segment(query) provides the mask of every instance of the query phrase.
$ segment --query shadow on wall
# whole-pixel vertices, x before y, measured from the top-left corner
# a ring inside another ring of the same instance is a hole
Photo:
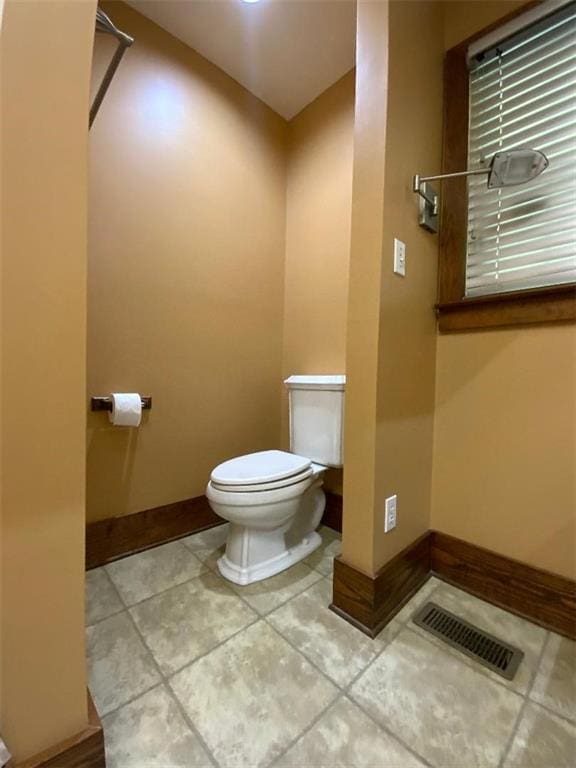
[[[88,416],[87,443],[87,462],[96,466],[106,466],[106,473],[87,473],[87,496],[102,498],[102,506],[111,510],[108,516],[112,517],[117,509],[126,510],[129,504],[134,467],[141,428],[116,427],[109,423],[108,414],[96,413]],[[148,413],[143,412],[141,426],[145,426],[149,418]]]

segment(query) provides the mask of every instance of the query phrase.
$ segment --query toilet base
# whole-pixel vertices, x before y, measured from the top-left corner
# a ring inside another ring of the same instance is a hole
[[[322,539],[318,532],[312,530],[297,544],[285,550],[280,554],[250,566],[241,567],[231,561],[225,553],[218,561],[217,565],[220,572],[226,579],[240,585],[245,585],[266,579],[283,571],[307,557],[321,546]]]

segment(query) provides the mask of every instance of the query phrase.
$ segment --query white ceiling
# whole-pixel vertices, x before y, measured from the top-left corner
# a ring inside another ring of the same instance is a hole
[[[251,4],[238,0],[127,0],[129,5],[187,44],[243,85],[286,119],[290,119],[354,66],[356,0],[260,0]]]

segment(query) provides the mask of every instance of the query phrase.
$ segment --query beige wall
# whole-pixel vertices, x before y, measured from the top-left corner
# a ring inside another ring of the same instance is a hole
[[[289,123],[287,198],[287,215],[283,367],[285,373],[342,373],[345,367],[346,321],[350,235],[354,106],[354,71],[350,73],[326,91]]]
[[[2,532],[0,559],[2,580],[0,684],[2,736],[18,761],[80,731],[87,723],[84,645],[84,572],[86,213],[86,175],[88,94],[95,2],[12,2],[5,3],[1,43],[2,181],[2,293],[1,356]]]
[[[572,578],[576,577],[576,404],[576,334],[573,326],[544,326],[439,337],[432,527],[500,553]]]
[[[283,375],[312,373],[321,374],[345,373],[346,314],[348,295],[348,269],[349,265],[354,107],[354,72],[350,72],[320,96],[288,124],[288,158],[284,317],[283,340]],[[326,487],[341,493],[341,471],[331,471],[326,478]],[[288,447],[288,403],[285,395],[282,401],[284,446]]]
[[[446,50],[453,47],[472,35],[497,21],[507,14],[512,13],[526,4],[527,0],[444,0],[444,41]]]
[[[441,161],[442,92],[442,10],[439,2],[406,2],[396,0],[390,4],[390,55],[384,211],[383,266],[382,273],[378,377],[374,565],[377,569],[428,529],[430,517],[436,341],[436,322],[433,308],[436,298],[437,264],[437,238],[418,225],[418,201],[410,187],[414,172],[439,169]],[[398,494],[398,528],[384,535],[384,498]],[[406,243],[406,278],[393,274],[393,237],[398,237]]]
[[[438,346],[432,527],[500,553],[572,578],[576,575],[576,404],[576,330],[574,326],[545,326],[438,336]],[[445,26],[446,46],[454,45],[521,4],[513,2],[490,3],[462,2],[448,4]]]
[[[347,378],[346,395],[344,476],[343,559],[359,569],[371,572],[373,567],[376,413],[377,377],[383,230],[382,221],[385,163],[388,84],[388,35],[389,3],[359,1],[357,8],[357,34],[351,237],[347,322],[346,365]]]
[[[359,32],[352,242],[348,336],[348,386],[346,431],[344,559],[366,572],[373,572],[429,527],[436,339],[433,309],[436,287],[436,237],[425,232],[417,225],[417,202],[409,186],[413,173],[439,167],[442,95],[442,9],[438,2],[359,2]],[[407,245],[407,277],[393,275],[393,237],[401,238]],[[398,494],[398,524],[394,531],[384,536],[384,497]]]
[[[154,397],[153,408],[137,431],[110,427],[104,414],[91,414],[88,432],[88,520],[129,513],[202,494],[212,467],[231,456],[279,445],[285,232],[286,122],[226,75],[139,14],[119,3],[104,5],[116,24],[137,39],[127,52],[91,130],[90,176],[88,394],[135,390]],[[107,50],[107,40],[96,38],[95,81],[101,76]]]

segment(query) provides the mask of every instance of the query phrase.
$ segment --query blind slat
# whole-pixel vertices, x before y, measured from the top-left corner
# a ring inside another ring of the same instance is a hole
[[[518,35],[518,44],[511,40],[486,63],[479,64],[470,74],[469,168],[482,168],[495,152],[518,147],[531,147],[546,152],[551,165],[540,177],[525,185],[491,190],[487,189],[485,177],[471,177],[468,184],[468,232],[466,278],[466,296],[472,296],[576,281],[576,2],[572,13],[561,18],[552,16],[532,34],[525,31]]]

